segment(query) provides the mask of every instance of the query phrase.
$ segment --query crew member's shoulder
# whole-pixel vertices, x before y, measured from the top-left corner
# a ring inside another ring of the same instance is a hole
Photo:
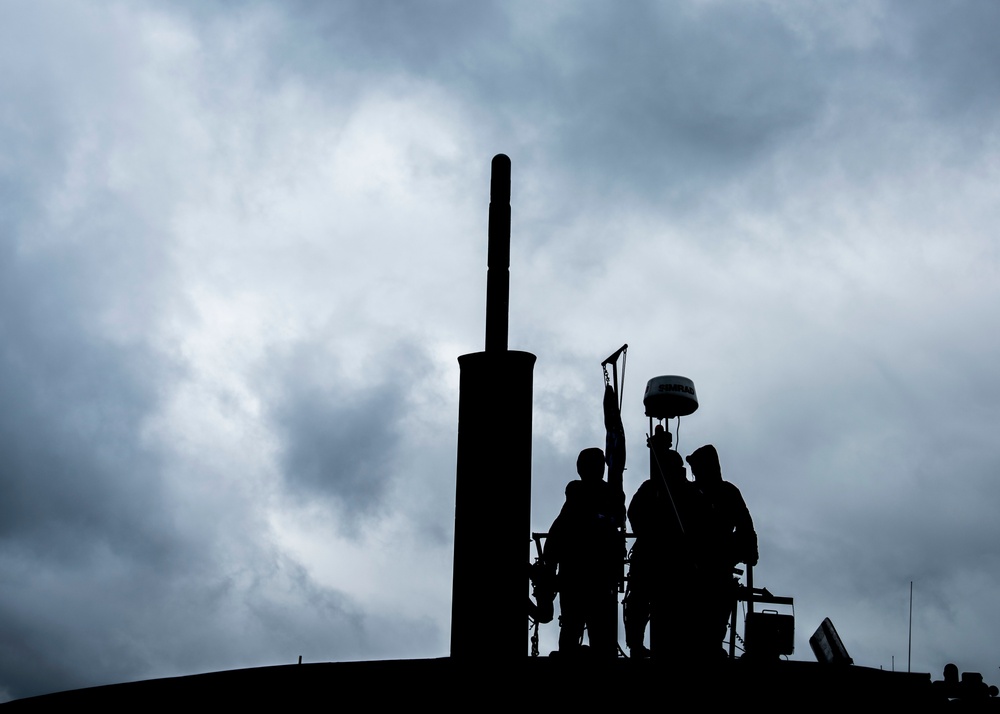
[[[635,493],[634,497],[642,495],[650,494],[655,491],[655,484],[651,479],[647,479],[641,483]]]

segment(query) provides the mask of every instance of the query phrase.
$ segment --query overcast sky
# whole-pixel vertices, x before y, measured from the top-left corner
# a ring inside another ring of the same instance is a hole
[[[579,449],[603,443],[601,358],[629,342],[624,418],[630,446],[629,496],[647,475],[642,390],[649,377],[676,373],[694,379],[702,408],[681,424],[680,452],[715,443],[727,478],[741,487],[761,537],[756,583],[796,599],[796,659],[812,660],[807,637],[829,615],[858,665],[906,668],[909,583],[914,582],[913,669],[936,675],[951,661],[997,684],[1000,574],[1000,343],[996,316],[1000,298],[1000,5],[984,2],[633,1],[623,2],[16,2],[0,2],[0,700],[96,684],[279,663],[440,656],[448,654],[459,355],[483,349],[489,160],[504,151],[513,162],[510,347],[535,353],[532,529],[546,530],[559,509]],[[543,651],[555,647],[555,624],[543,628]]]

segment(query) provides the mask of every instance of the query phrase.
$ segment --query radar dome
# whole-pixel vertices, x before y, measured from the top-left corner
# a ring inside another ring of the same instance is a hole
[[[680,376],[659,376],[649,380],[647,384],[643,399],[646,416],[661,419],[686,416],[697,410],[698,402],[693,380]]]

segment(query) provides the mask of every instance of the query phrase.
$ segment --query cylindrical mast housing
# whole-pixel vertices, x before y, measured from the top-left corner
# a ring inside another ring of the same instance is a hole
[[[507,350],[510,240],[510,159],[500,153],[492,161],[487,288],[486,351],[459,356],[460,380],[451,646],[452,658],[508,660],[526,657],[528,641],[525,620],[530,523],[532,395],[533,354]]]

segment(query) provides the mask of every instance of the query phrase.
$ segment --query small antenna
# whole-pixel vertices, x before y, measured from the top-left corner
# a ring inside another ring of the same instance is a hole
[[[908,659],[907,672],[910,673],[911,667],[912,635],[912,622],[913,600],[913,582],[911,579],[910,584],[909,618],[908,649]]]

